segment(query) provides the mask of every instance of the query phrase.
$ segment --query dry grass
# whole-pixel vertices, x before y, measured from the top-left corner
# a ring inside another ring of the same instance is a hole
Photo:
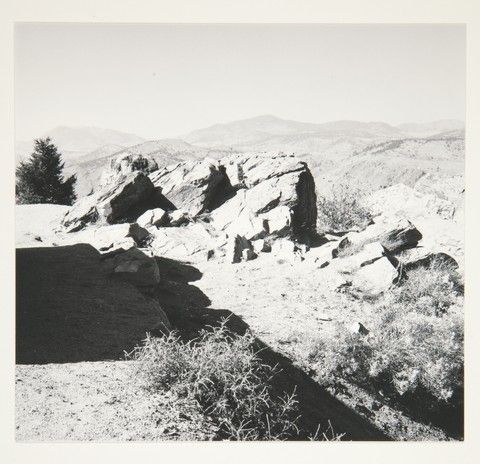
[[[138,374],[146,388],[155,391],[171,391],[180,398],[194,399],[205,414],[218,425],[219,438],[235,440],[279,440],[293,438],[299,435],[297,424],[297,403],[294,393],[278,397],[272,393],[271,382],[276,373],[275,368],[263,363],[254,348],[254,338],[249,332],[242,336],[229,332],[224,324],[208,331],[203,331],[197,339],[187,342],[182,341],[177,333],[173,333],[161,338],[148,337],[142,346],[135,349],[132,356],[138,363]]]
[[[359,191],[344,185],[340,185],[332,189],[330,196],[319,196],[317,201],[318,221],[317,221],[320,232],[334,232],[350,230],[356,228],[362,229],[371,223],[372,216],[369,210],[362,205],[362,196]]]
[[[365,385],[388,385],[398,396],[419,391],[426,392],[440,402],[456,401],[457,393],[463,389],[463,302],[459,277],[454,269],[440,262],[433,262],[429,267],[412,271],[405,282],[390,293],[383,296],[374,303],[371,320],[363,322],[370,331],[366,336],[350,330],[343,324],[339,324],[330,337],[312,341],[308,355],[308,362],[315,369],[317,379],[324,384],[331,384],[341,378]]]

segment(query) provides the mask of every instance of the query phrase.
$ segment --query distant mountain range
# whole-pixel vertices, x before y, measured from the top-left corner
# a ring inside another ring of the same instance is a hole
[[[44,133],[41,137],[49,136],[59,148],[67,162],[99,158],[136,145],[152,153],[161,150],[169,140],[181,151],[191,152],[193,146],[224,150],[250,150],[273,151],[280,150],[300,153],[322,154],[332,151],[332,145],[338,146],[336,152],[350,154],[357,145],[370,144],[375,140],[400,139],[411,137],[427,137],[448,132],[460,134],[464,127],[464,122],[453,120],[444,120],[426,123],[411,123],[394,126],[381,122],[337,121],[318,124],[286,120],[270,115],[264,115],[257,117],[220,124],[197,130],[176,138],[157,141],[147,141],[139,136],[114,130],[91,127],[71,127],[61,126]],[[17,157],[24,157],[32,151],[33,142],[17,141],[16,146]],[[188,146],[180,147],[180,141],[188,142]],[[159,148],[154,147],[159,142]]]
[[[62,153],[64,159],[67,163],[83,156],[88,153],[99,149],[106,146],[118,147],[119,149],[143,142],[146,140],[136,135],[110,129],[105,129],[94,127],[72,127],[60,126],[39,135],[40,139],[49,136]],[[31,141],[17,141],[15,148],[17,160],[23,159],[29,155],[33,149],[33,140]]]
[[[197,130],[174,139],[146,140],[136,135],[113,130],[90,127],[58,127],[42,135],[51,137],[63,155],[68,173],[77,173],[78,180],[77,189],[80,195],[86,194],[97,185],[101,171],[110,158],[126,153],[150,155],[162,166],[182,161],[208,157],[219,158],[232,152],[243,151],[261,152],[268,151],[280,151],[292,153],[307,161],[316,178],[329,184],[344,176],[351,177],[354,170],[357,183],[361,183],[363,177],[374,171],[377,177],[375,185],[382,186],[389,184],[395,179],[394,167],[407,183],[426,172],[455,170],[456,175],[463,170],[464,140],[464,123],[456,120],[444,120],[426,123],[412,123],[395,126],[380,122],[338,121],[317,124],[281,119],[270,114],[257,117],[220,124]],[[33,142],[17,142],[16,147],[17,162],[31,153]],[[321,191],[323,182],[316,185]]]
[[[370,143],[375,140],[396,139],[402,139],[407,137],[430,136],[447,131],[462,131],[464,126],[461,121],[440,121],[422,124],[406,124],[395,126],[380,122],[338,121],[316,124],[285,120],[268,115],[221,124],[194,131],[180,138],[192,144],[213,147],[227,147],[242,150],[275,150],[293,151],[298,153],[322,154],[332,149],[332,145],[338,145],[341,152],[350,153],[354,146]]]

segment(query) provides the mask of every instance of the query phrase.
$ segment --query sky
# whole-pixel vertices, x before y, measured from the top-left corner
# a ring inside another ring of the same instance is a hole
[[[211,25],[19,23],[15,29],[15,123],[17,140],[30,140],[57,126],[94,126],[130,132],[148,139],[173,137],[214,124],[268,114],[287,119],[319,123],[338,120],[381,121],[393,124],[450,119],[465,119],[465,28],[461,25]]]

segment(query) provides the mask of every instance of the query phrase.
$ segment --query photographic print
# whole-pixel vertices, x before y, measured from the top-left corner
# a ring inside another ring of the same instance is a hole
[[[15,204],[16,280],[15,437],[18,442],[283,440],[310,441],[462,441],[464,437],[464,251],[466,27],[458,24],[145,24],[20,22],[15,24]]]

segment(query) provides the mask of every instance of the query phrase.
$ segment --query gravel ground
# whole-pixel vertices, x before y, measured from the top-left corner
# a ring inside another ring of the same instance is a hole
[[[168,395],[150,394],[139,387],[134,378],[133,362],[127,361],[116,362],[88,362],[61,364],[29,365],[16,365],[16,441],[102,441],[157,440],[207,440],[214,438],[214,429],[198,411],[194,405],[183,402]]]

